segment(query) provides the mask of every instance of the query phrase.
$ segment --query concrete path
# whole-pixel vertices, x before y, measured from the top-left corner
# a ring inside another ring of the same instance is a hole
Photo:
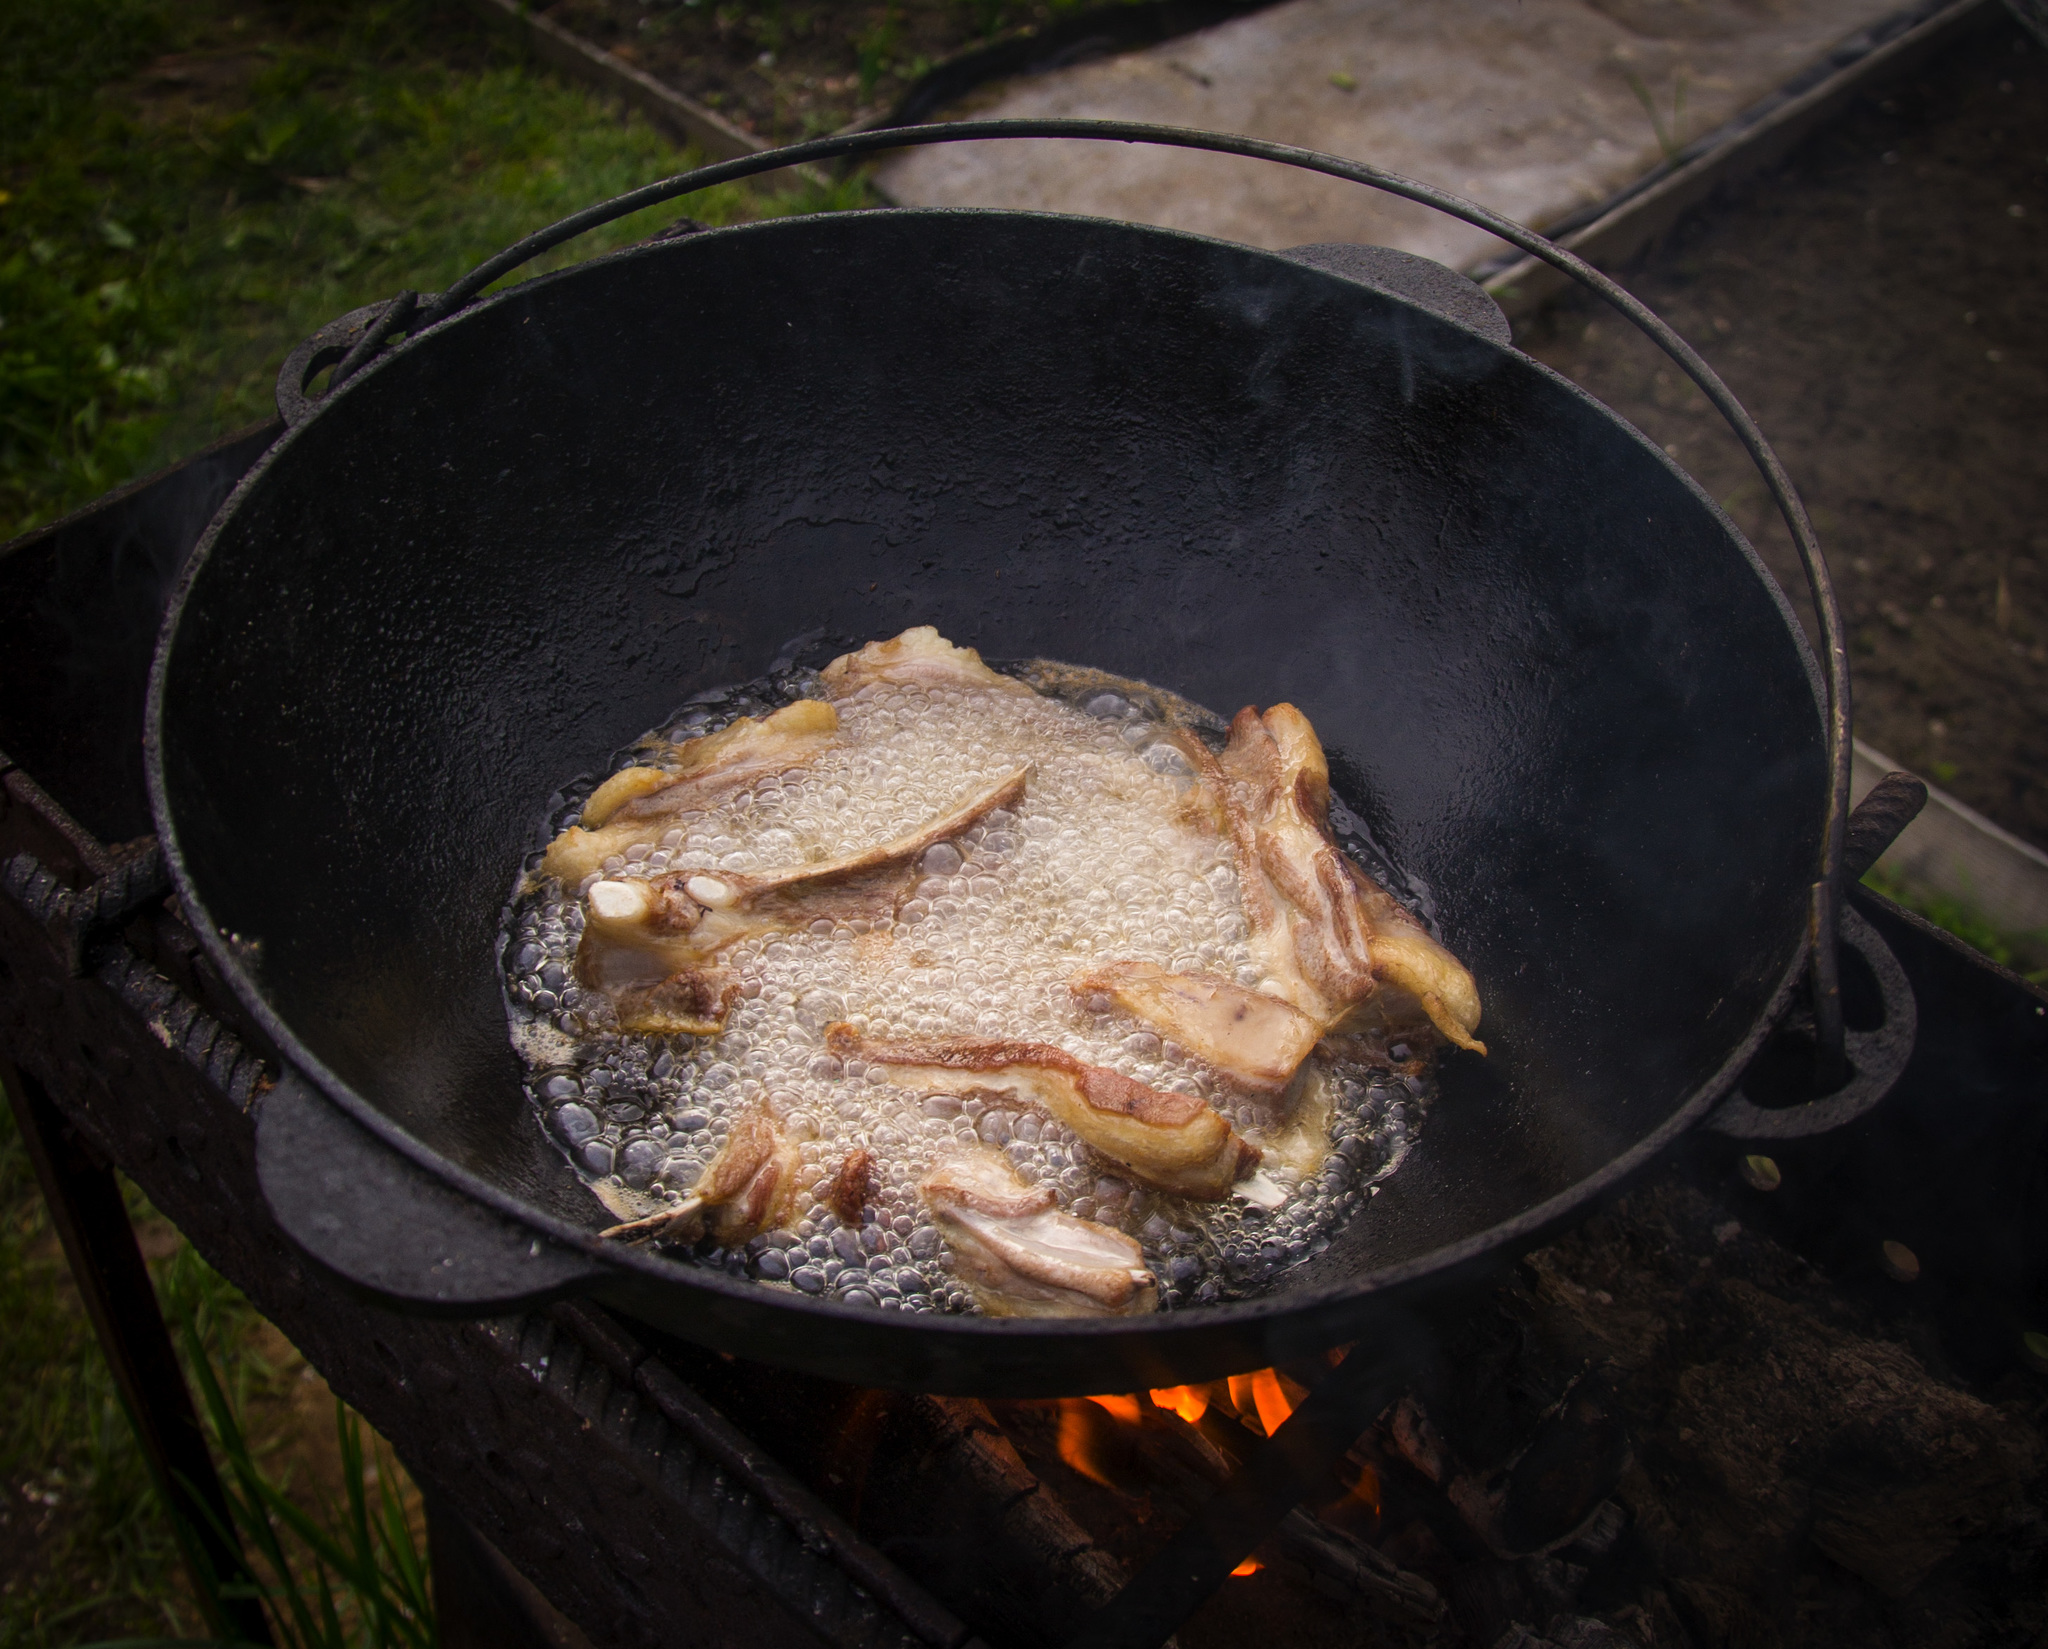
[[[1816,62],[1842,38],[1900,9],[1901,0],[1294,0],[1145,51],[1015,81],[949,116],[1118,118],[1244,133],[1359,159],[1442,186],[1539,228],[1636,180],[1674,147],[1715,128]],[[1007,142],[915,150],[884,165],[880,182],[903,205],[989,206],[1102,215],[1173,227],[1270,248],[1336,240],[1391,245],[1467,269],[1505,248],[1497,239],[1422,207],[1328,179],[1233,157],[1075,142]]]

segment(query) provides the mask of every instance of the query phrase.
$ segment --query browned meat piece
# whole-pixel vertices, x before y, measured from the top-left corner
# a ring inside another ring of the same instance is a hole
[[[829,663],[820,674],[832,698],[842,700],[878,683],[963,686],[1031,696],[1033,690],[1019,681],[989,669],[974,649],[955,647],[929,625],[911,628],[889,641],[875,642]]]
[[[1295,707],[1281,703],[1262,715],[1248,706],[1234,719],[1228,743],[1219,757],[1185,733],[1176,741],[1197,769],[1210,808],[1224,818],[1233,842],[1245,912],[1258,958],[1285,997],[1325,1029],[1336,1029],[1383,984],[1412,995],[1438,1031],[1456,1045],[1484,1054],[1484,1045],[1472,1035],[1480,1020],[1480,1001],[1470,974],[1338,849],[1328,830],[1328,762],[1312,727]]]
[[[1053,1191],[1026,1186],[1000,1157],[989,1151],[971,1151],[940,1164],[920,1187],[963,1277],[990,1316],[1028,1316],[1137,1314],[1157,1308],[1156,1286],[1135,1240],[1107,1226],[1056,1211]]]
[[[894,1041],[865,1038],[851,1026],[840,1022],[827,1028],[826,1047],[839,1058],[858,1058],[883,1069],[889,1081],[916,1092],[961,1095],[991,1093],[1034,1105],[1056,1118],[1098,1152],[1118,1162],[1155,1187],[1199,1200],[1220,1200],[1257,1166],[1260,1153],[1199,1097],[1158,1091],[1106,1068],[1089,1065],[1053,1045],[1020,1042],[982,1041]]]
[[[1077,994],[1102,996],[1147,1022],[1203,1060],[1252,1087],[1275,1092],[1283,1088],[1323,1034],[1321,1025],[1286,1001],[1205,973],[1178,974],[1148,962],[1118,961],[1077,977],[1072,983]]]
[[[836,710],[821,701],[800,700],[764,718],[743,718],[717,733],[662,748],[670,760],[667,766],[636,766],[613,775],[600,785],[583,808],[580,823],[564,831],[548,848],[541,870],[573,887],[601,867],[604,860],[637,844],[655,842],[681,813],[700,810],[754,780],[807,765],[830,744],[839,727]]]
[[[793,1206],[801,1164],[800,1148],[782,1136],[766,1108],[757,1106],[736,1119],[726,1144],[693,1189],[676,1207],[604,1230],[602,1237],[628,1241],[696,1241],[707,1232],[722,1246],[736,1246],[784,1223]]]
[[[832,1179],[824,1200],[845,1226],[859,1226],[862,1209],[875,1192],[875,1159],[872,1152],[858,1147],[846,1155]]]
[[[892,913],[925,850],[956,835],[998,808],[1014,805],[1024,793],[1026,774],[1021,768],[976,797],[903,838],[837,860],[763,873],[691,873],[644,879],[603,880],[592,885],[587,895],[585,925],[577,954],[577,978],[588,987],[613,992],[637,991],[690,976],[704,977],[716,954],[746,937],[806,927],[818,920],[884,919]],[[715,1016],[704,1021],[717,1031],[731,996],[721,995]],[[614,998],[622,1015],[627,1010],[623,995]]]

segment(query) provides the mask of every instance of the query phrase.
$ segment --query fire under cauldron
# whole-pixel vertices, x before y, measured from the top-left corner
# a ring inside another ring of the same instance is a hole
[[[1701,362],[1617,288],[1503,219],[1363,167],[1248,141],[1085,123],[1005,123],[839,138],[701,171],[591,210],[491,261],[439,299],[358,311],[293,357],[279,399],[292,424],[215,519],[171,603],[152,679],[148,756],[152,804],[183,903],[216,963],[293,1069],[260,1112],[259,1167],[278,1220],[324,1264],[386,1299],[462,1315],[578,1292],[717,1349],[861,1383],[996,1395],[1164,1387],[1368,1340],[1395,1350],[1401,1315],[1628,1175],[1722,1100],[1794,998],[1818,930],[1817,1038],[1824,1058],[1840,1033],[1831,933],[1846,811],[1846,682],[1825,568],[1769,449]],[[1247,1302],[1109,1322],[910,1317],[801,1297],[595,1240],[605,1215],[534,1121],[507,1041],[495,946],[500,907],[553,787],[703,690],[924,622],[994,658],[1051,657],[1148,680],[1219,710],[1292,699],[1326,736],[1336,786],[1404,868],[1434,889],[1441,932],[1481,982],[1491,1059],[1453,1058],[1415,1155],[1332,1245]],[[1512,348],[1498,312],[1467,282],[1399,254],[1276,254],[1122,223],[1002,212],[884,211],[773,221],[661,240],[476,299],[497,275],[587,226],[730,176],[895,144],[992,136],[1117,136],[1266,155],[1428,199],[1593,280],[1702,381],[1756,452],[1808,558],[1828,653],[1825,679],[1783,595],[1733,525],[1670,459],[1589,397]],[[1844,1104],[1884,1081],[1866,1045]],[[339,355],[336,387],[315,403],[304,386]]]

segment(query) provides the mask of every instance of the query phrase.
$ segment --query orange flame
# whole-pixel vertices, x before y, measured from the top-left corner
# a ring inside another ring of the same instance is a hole
[[[1120,1422],[1137,1426],[1141,1421],[1141,1409],[1136,1395],[1105,1394],[1101,1395],[1089,1395],[1085,1400],[1098,1405]]]
[[[1248,1428],[1270,1436],[1287,1420],[1307,1395],[1307,1389],[1272,1367],[1230,1377],[1227,1383],[1229,1405]]]
[[[1249,1373],[1230,1375],[1227,1382],[1228,1400],[1232,1408],[1241,1419],[1248,1419],[1257,1412],[1253,1389],[1254,1374]]]
[[[1176,1414],[1183,1422],[1192,1425],[1200,1420],[1210,1405],[1210,1396],[1207,1387],[1191,1386],[1152,1389],[1149,1393],[1150,1399],[1156,1407]]]
[[[1245,1577],[1260,1571],[1265,1565],[1254,1556],[1246,1558],[1231,1571],[1232,1577]]]
[[[1375,1468],[1369,1462],[1360,1465],[1359,1474],[1352,1486],[1352,1494],[1377,1514],[1381,1508],[1381,1485]]]
[[[1269,1437],[1292,1415],[1296,1404],[1283,1389],[1276,1369],[1269,1368],[1258,1371],[1253,1377],[1252,1394],[1262,1427]]]
[[[1375,1468],[1368,1462],[1354,1462],[1357,1473],[1345,1492],[1321,1508],[1321,1515],[1328,1517],[1339,1516],[1350,1510],[1354,1502],[1375,1516],[1381,1512],[1381,1487]]]
[[[1081,1475],[1106,1487],[1115,1487],[1097,1454],[1094,1441],[1090,1434],[1091,1424],[1087,1399],[1066,1398],[1060,1400],[1060,1423],[1057,1441],[1057,1451],[1061,1459]]]
[[[1278,1431],[1306,1397],[1308,1389],[1271,1366],[1204,1384],[1155,1388],[1146,1393],[1109,1393],[1062,1399],[1057,1447],[1060,1458],[1084,1477],[1113,1488],[1112,1458],[1117,1451],[1095,1410],[1119,1426],[1142,1426],[1147,1396],[1156,1409],[1173,1414],[1188,1425],[1198,1424],[1213,1406],[1234,1414],[1248,1429],[1269,1436]],[[1377,1481],[1354,1491],[1377,1508]]]

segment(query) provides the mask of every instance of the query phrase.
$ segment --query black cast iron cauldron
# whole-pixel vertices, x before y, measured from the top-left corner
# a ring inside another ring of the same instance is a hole
[[[260,1113],[259,1166],[279,1220],[325,1264],[394,1300],[464,1313],[578,1291],[714,1347],[867,1384],[1022,1395],[1157,1386],[1316,1353],[1533,1234],[1644,1161],[1726,1092],[1804,970],[1812,887],[1838,857],[1847,742],[1788,603],[1736,529],[1665,455],[1579,390],[1482,329],[1298,260],[1116,222],[999,212],[882,211],[765,222],[638,247],[468,302],[496,273],[590,223],[724,177],[832,153],[978,135],[1122,135],[1263,154],[1444,201],[1353,164],[1240,141],[1085,123],[1006,123],[837,139],[706,170],[586,213],[485,266],[420,315],[398,303],[362,333],[347,379],[273,447],[213,522],[171,605],[152,681],[148,778],[180,893],[210,952],[292,1068]],[[1481,981],[1491,1059],[1453,1056],[1421,1147],[1332,1247],[1257,1301],[1131,1320],[1030,1322],[909,1316],[806,1299],[593,1240],[607,1217],[534,1122],[507,1041],[495,946],[500,908],[552,790],[700,690],[757,676],[803,635],[871,639],[923,622],[993,658],[1054,657],[1152,681],[1221,711],[1291,699],[1326,737],[1338,785],[1400,863],[1435,887],[1443,934]],[[1548,243],[1462,204],[1461,214],[1529,247]]]

